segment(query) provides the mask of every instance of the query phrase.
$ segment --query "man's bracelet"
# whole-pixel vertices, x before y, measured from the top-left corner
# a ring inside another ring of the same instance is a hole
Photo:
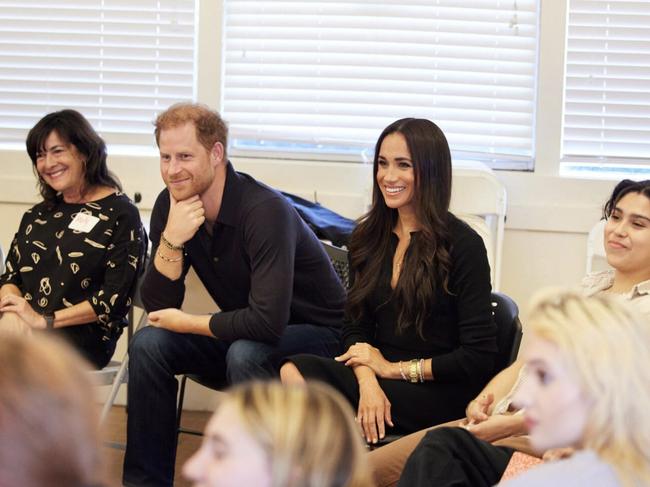
[[[170,258],[166,256],[161,253],[160,249],[158,249],[157,254],[164,262],[173,263],[179,262],[183,260],[183,254],[176,258]]]
[[[175,251],[180,251],[184,249],[184,245],[177,245],[173,244],[168,240],[166,238],[162,232],[161,235],[161,242],[164,246],[170,250]]]

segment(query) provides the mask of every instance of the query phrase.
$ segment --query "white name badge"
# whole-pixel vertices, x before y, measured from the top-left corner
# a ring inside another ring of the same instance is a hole
[[[99,218],[94,216],[90,214],[79,212],[81,213],[77,213],[73,220],[70,224],[68,228],[78,231],[86,233],[90,232],[95,225],[99,222]]]

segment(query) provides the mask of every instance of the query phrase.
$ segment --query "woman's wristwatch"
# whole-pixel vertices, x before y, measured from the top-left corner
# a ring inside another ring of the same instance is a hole
[[[48,312],[44,314],[43,314],[46,324],[46,329],[53,329],[54,327],[55,314],[52,312]]]

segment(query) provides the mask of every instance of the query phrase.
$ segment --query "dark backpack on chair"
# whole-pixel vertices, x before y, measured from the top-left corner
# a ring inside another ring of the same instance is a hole
[[[282,193],[320,240],[329,240],[337,247],[342,247],[347,245],[351,233],[355,226],[355,222],[331,210],[320,205],[291,194],[282,192]]]

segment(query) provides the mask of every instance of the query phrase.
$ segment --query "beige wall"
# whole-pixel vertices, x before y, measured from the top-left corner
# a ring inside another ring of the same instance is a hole
[[[520,304],[522,319],[525,326],[528,300],[537,289],[550,285],[573,285],[580,281],[585,268],[587,232],[599,217],[600,206],[613,186],[613,182],[570,179],[525,173],[498,172],[496,177],[505,185],[508,195],[508,210],[502,262],[502,291],[510,295]],[[358,164],[266,161],[236,161],[237,169],[248,172],[275,187],[306,195],[318,194],[320,202],[350,217],[355,217],[362,213],[370,185],[370,167]],[[0,177],[0,243],[6,250],[24,212],[37,199],[34,190],[34,179],[29,162],[21,152],[5,151],[0,153],[5,171]],[[113,156],[109,162],[122,181],[128,194],[138,191],[143,194],[142,210],[145,218],[162,186],[155,157],[131,157]],[[195,279],[189,286],[187,309],[209,311],[214,304],[207,303],[207,296]],[[188,397],[190,407],[211,407],[214,403],[207,396],[193,391]],[[462,179],[456,179],[455,184],[462,185]],[[121,345],[118,356],[124,351]]]

